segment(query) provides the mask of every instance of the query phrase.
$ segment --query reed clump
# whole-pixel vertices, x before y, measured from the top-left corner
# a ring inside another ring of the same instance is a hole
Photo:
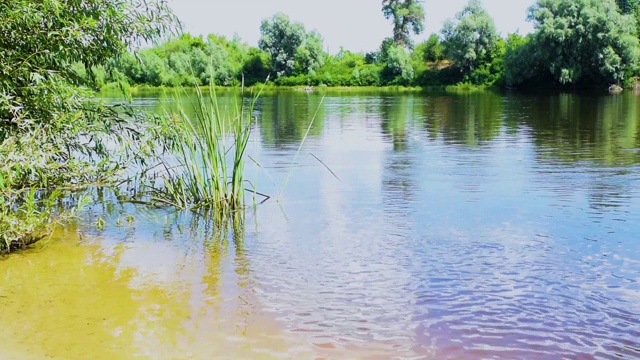
[[[259,92],[246,101],[243,93],[236,97],[230,102],[220,103],[213,86],[205,90],[196,86],[196,100],[191,110],[181,101],[176,101],[176,108],[172,111],[166,111],[162,121],[170,135],[167,147],[168,152],[159,158],[161,171],[157,173],[156,183],[150,190],[153,202],[174,206],[181,209],[212,211],[218,214],[226,214],[244,207],[245,180],[244,175],[244,157],[254,121],[253,114]]]

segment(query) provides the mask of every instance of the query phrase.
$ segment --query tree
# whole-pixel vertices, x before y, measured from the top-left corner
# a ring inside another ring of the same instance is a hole
[[[0,0],[0,159],[0,252],[37,240],[43,231],[49,230],[56,217],[52,209],[64,195],[61,188],[72,187],[80,188],[103,181],[123,167],[125,159],[111,156],[105,144],[117,143],[124,138],[135,139],[136,131],[129,131],[131,119],[121,114],[114,108],[89,99],[89,94],[76,86],[79,81],[75,64],[83,64],[88,74],[94,74],[93,69],[106,64],[126,53],[132,46],[153,40],[175,27],[176,21],[166,3],[161,0],[124,0],[114,1],[92,0]]]
[[[640,0],[615,0],[620,10],[624,14],[633,16],[636,22],[636,32],[640,37]]]
[[[190,63],[190,59],[187,53],[183,52],[177,52],[170,54],[168,58],[167,57],[168,66],[172,71],[175,75],[175,79],[171,79],[171,83],[178,86],[191,86],[195,84],[194,79],[191,72]]]
[[[382,10],[386,19],[392,19],[393,23],[393,39],[396,45],[406,47],[411,46],[412,42],[410,38],[411,31],[416,34],[420,34],[423,30],[425,17],[424,9],[421,3],[417,0],[382,0]]]
[[[574,84],[582,82],[595,83],[618,83],[624,80],[627,74],[636,67],[639,59],[638,40],[636,35],[635,22],[631,16],[620,13],[614,0],[539,0],[529,10],[528,19],[534,23],[535,32],[531,46],[535,46],[538,60],[560,84]]]
[[[136,84],[140,84],[145,82],[145,75],[142,62],[141,63],[139,54],[127,53],[113,60],[113,62],[111,65],[112,70],[120,73],[132,83]],[[80,64],[83,68],[84,66]]]
[[[449,59],[466,74],[470,74],[475,69],[483,64],[491,62],[492,58],[491,56],[497,41],[499,37],[496,31],[493,20],[487,12],[481,5],[480,0],[470,0],[463,10],[456,15],[455,21],[447,20],[444,25],[442,31],[444,38],[445,55]]]
[[[209,84],[213,81],[214,84],[226,86],[230,85],[233,83],[235,76],[241,65],[238,63],[238,70],[234,69],[235,65],[231,58],[226,46],[227,44],[226,39],[222,39],[222,42],[216,41],[220,39],[214,36],[210,36],[205,51],[208,61],[205,71],[201,75],[202,83]]]
[[[147,1],[131,0],[119,1],[79,0],[62,2],[54,0],[31,1],[27,0],[1,1],[0,6],[0,87],[7,97],[0,103],[0,131],[18,127],[27,119],[36,123],[49,122],[57,118],[57,110],[43,105],[48,104],[55,98],[65,104],[67,99],[58,99],[59,91],[37,91],[43,86],[55,86],[65,87],[75,79],[70,64],[80,63],[89,68],[107,63],[123,54],[133,46],[153,39],[167,30],[174,19],[164,1],[157,0]]]
[[[525,37],[518,34],[509,34],[507,39],[504,60],[504,74],[506,84],[510,86],[519,84],[536,75],[541,76],[541,67],[536,57],[536,49],[532,45],[534,35],[530,34]]]
[[[411,56],[405,49],[405,48],[399,45],[393,45],[388,50],[387,54],[386,65],[383,71],[383,76],[388,83],[396,85],[410,85],[414,78],[415,72],[411,62]]]
[[[246,62],[245,61],[241,70],[245,80],[245,84],[252,85],[258,82],[266,81],[269,75],[269,55],[257,48],[252,47],[248,50]]]
[[[379,63],[386,63],[388,60],[390,49],[396,46],[397,46],[392,38],[385,38],[381,43],[378,53],[376,58]]]
[[[632,14],[635,9],[639,6],[640,6],[640,0],[616,0],[616,3],[623,14]]]
[[[148,50],[140,52],[139,57],[143,65],[144,83],[155,86],[169,85],[168,67],[164,60],[160,57],[156,51],[152,50]]]
[[[444,50],[439,37],[437,34],[431,34],[429,38],[425,41],[416,46],[414,50],[414,56],[418,61],[425,62],[438,62],[444,59]]]
[[[209,35],[208,38],[209,44],[216,44],[223,48],[222,50],[228,55],[226,58],[225,62],[220,64],[221,69],[216,71],[228,73],[227,79],[219,84],[228,85],[232,83],[239,83],[241,72],[244,64],[248,58],[249,46],[241,40],[239,36],[235,35],[233,39],[229,40],[223,36]],[[210,55],[214,57],[216,56],[216,52],[210,50],[214,47],[209,48]]]
[[[288,16],[282,13],[277,13],[270,19],[266,19],[262,21],[260,29],[262,35],[259,41],[259,48],[271,55],[272,67],[278,77],[285,75],[289,75],[294,71],[296,50],[302,45],[305,39],[305,30],[303,24],[296,22],[291,22]]]
[[[325,58],[325,54],[323,50],[323,40],[320,34],[314,31],[312,31],[306,35],[304,42],[296,49],[295,60],[297,65],[301,70],[302,73],[313,75],[324,64]]]
[[[203,79],[208,83],[207,72],[209,68],[210,64],[210,59],[206,52],[202,49],[198,48],[195,48],[191,50],[190,54],[191,68],[194,74],[196,81],[200,84],[204,84]]]

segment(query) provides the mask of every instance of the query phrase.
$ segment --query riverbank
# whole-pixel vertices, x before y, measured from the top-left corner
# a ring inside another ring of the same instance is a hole
[[[470,83],[461,83],[445,85],[421,86],[404,86],[400,85],[378,86],[283,86],[270,83],[260,83],[244,87],[247,92],[255,91],[259,89],[264,92],[295,91],[310,93],[354,93],[358,92],[365,93],[378,93],[382,92],[399,93],[444,91],[449,92],[462,92],[491,91],[496,92],[513,90],[531,92],[547,91],[552,93],[563,92],[605,92],[610,91],[610,87],[561,87],[555,86],[543,87],[539,86],[531,87],[514,87],[495,85],[477,85]],[[126,85],[124,90],[132,95],[163,92],[172,93],[178,90],[195,90],[195,87],[175,87],[162,85],[158,86],[142,84],[143,85]],[[122,92],[122,87],[116,83],[109,83],[98,89],[98,93],[111,93]],[[622,91],[640,91],[640,81],[630,80],[618,88]],[[227,86],[215,85],[217,91],[238,91],[242,86]],[[209,90],[209,85],[199,87],[205,92]]]
[[[453,93],[494,92],[499,93],[513,91],[528,93],[543,93],[547,94],[566,93],[594,93],[598,94],[608,92],[612,93],[629,92],[640,93],[640,83],[623,87],[621,91],[612,92],[607,88],[559,88],[555,87],[543,88],[523,88],[500,86],[492,86],[476,85],[468,83],[460,83],[462,84],[419,87],[421,86],[317,86],[311,87],[289,86],[280,86],[272,84],[259,84],[247,87],[244,89],[247,94],[254,93],[259,90],[264,93],[291,92],[296,92],[310,94],[352,94],[356,93],[373,94],[434,93]],[[177,91],[195,92],[195,87],[181,87],[139,85],[129,87],[125,90],[132,96],[145,96],[145,94],[154,94],[163,93],[171,96]],[[122,97],[122,90],[118,85],[111,83],[97,91],[98,95],[108,97]],[[242,91],[240,86],[216,86],[216,91],[223,93]],[[202,91],[209,92],[209,86],[201,86]]]
[[[417,86],[317,86],[310,87],[290,86],[281,86],[270,84],[258,84],[246,87],[244,91],[251,92],[259,89],[264,92],[297,91],[305,93],[325,93],[329,92],[334,93],[378,93],[382,92],[397,93],[404,93],[432,91],[499,91],[505,89],[497,86],[484,86],[468,84],[429,86],[425,87]],[[195,87],[177,87],[163,86],[138,85],[127,87],[126,91],[132,95],[141,95],[147,93],[166,93],[170,94],[178,90],[195,91]],[[123,89],[117,84],[111,83],[104,86],[96,92],[100,94],[106,94],[121,93]],[[216,86],[216,90],[224,92],[241,90],[241,86]],[[202,86],[201,89],[205,92],[209,90],[209,86]]]

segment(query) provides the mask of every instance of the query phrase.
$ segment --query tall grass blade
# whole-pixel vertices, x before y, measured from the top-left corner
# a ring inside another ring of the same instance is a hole
[[[340,178],[335,174],[329,166],[328,166],[320,159],[315,155],[313,153],[309,153],[309,155],[311,155],[313,157],[325,167],[339,182],[341,182]]]
[[[283,182],[276,198],[276,201],[279,202],[280,197],[291,175],[293,168],[297,162],[298,157],[303,146],[310,131],[324,100],[325,96],[323,96],[320,101],[316,110],[310,122],[303,138],[301,141],[299,146],[290,165],[289,170]]]

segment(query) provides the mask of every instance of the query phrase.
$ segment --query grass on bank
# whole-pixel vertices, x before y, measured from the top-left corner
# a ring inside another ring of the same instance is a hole
[[[432,88],[444,88],[445,86],[422,87],[416,86],[407,86],[394,85],[390,86],[316,86],[312,88],[314,92],[372,92],[417,92]],[[127,85],[127,92],[134,95],[150,93],[155,94],[159,92],[173,92],[176,88],[168,86],[136,85]],[[268,93],[274,91],[290,91],[297,90],[305,93],[305,86],[279,86],[272,83],[259,83],[250,87],[250,89],[258,89],[262,93]],[[100,88],[100,93],[107,94],[118,93],[119,96],[122,91],[122,84],[114,83],[109,83]],[[235,91],[236,86],[224,87],[216,85],[217,92],[222,92]],[[199,86],[200,90],[206,94],[209,90],[209,86],[205,85]],[[185,88],[191,90],[195,88]]]

